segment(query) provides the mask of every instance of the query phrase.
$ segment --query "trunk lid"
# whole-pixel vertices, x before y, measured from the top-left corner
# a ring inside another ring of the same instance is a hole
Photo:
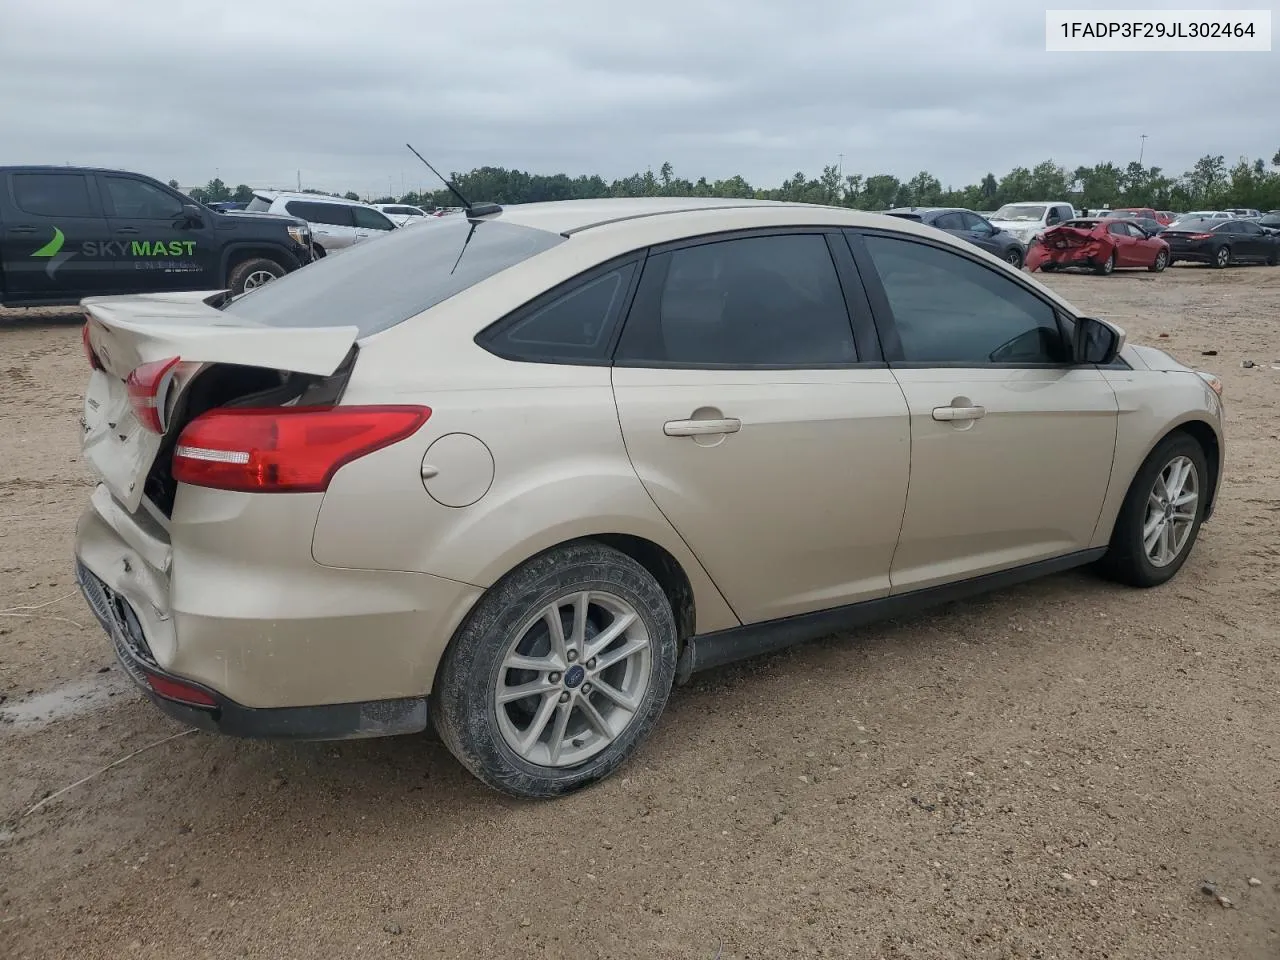
[[[81,302],[86,312],[85,340],[102,368],[93,370],[85,397],[83,449],[85,459],[114,497],[131,512],[136,511],[144,495],[145,483],[161,449],[190,420],[171,416],[188,387],[213,364],[322,377],[331,375],[344,363],[358,335],[358,327],[269,327],[223,312],[208,303],[221,294],[205,292],[86,298]],[[156,404],[166,428],[158,434],[143,424],[129,395],[128,377],[141,366],[178,358],[156,392]]]

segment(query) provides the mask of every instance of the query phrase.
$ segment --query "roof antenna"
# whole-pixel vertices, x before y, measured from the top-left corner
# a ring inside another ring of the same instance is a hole
[[[495,203],[487,203],[473,204],[465,198],[453,183],[444,177],[410,144],[406,143],[406,147],[417,156],[461,203],[469,219],[490,215],[502,212],[502,207]]]

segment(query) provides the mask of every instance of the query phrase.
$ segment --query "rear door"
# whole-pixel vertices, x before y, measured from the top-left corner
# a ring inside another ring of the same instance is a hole
[[[4,185],[5,215],[0,225],[0,250],[8,300],[77,300],[84,296],[109,292],[113,258],[109,250],[110,235],[92,175],[74,171],[10,173]]]
[[[312,227],[314,242],[328,254],[348,248],[355,242],[356,234],[351,205],[318,201],[289,200],[284,207],[288,213],[308,222]]]
[[[650,253],[614,359],[613,388],[626,447],[638,475],[655,503],[691,548],[742,622],[754,623],[884,596],[905,502],[910,457],[906,402],[880,357],[871,318],[844,239],[836,232],[789,230],[704,239]]]
[[[909,491],[900,539],[890,573],[895,594],[1083,551],[1089,548],[1109,484],[1117,429],[1117,399],[1097,368],[1071,365],[1066,331],[1054,306],[1014,275],[948,247],[898,235],[868,231],[852,240],[890,366],[904,392],[910,409],[912,454]]]
[[[186,198],[147,179],[127,174],[104,173],[96,176],[114,242],[115,268],[112,277],[112,289],[119,293],[158,291],[214,289],[222,286],[219,256],[208,224],[203,216],[189,219],[184,212]]]

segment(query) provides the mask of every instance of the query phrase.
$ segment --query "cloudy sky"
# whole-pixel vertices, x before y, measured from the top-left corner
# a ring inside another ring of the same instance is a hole
[[[290,186],[301,169],[302,185],[371,194],[431,184],[402,145],[409,140],[444,171],[490,164],[539,172],[600,173],[608,179],[671,161],[680,175],[713,179],[740,173],[758,185],[774,185],[798,169],[814,175],[842,154],[845,173],[892,173],[906,179],[923,168],[956,187],[1050,157],[1069,166],[1137,159],[1140,134],[1146,133],[1145,160],[1179,174],[1205,153],[1270,158],[1280,146],[1275,97],[1280,79],[1280,53],[1194,54],[1049,54],[1044,51],[1044,5],[1024,0],[796,0],[648,0],[641,4],[604,0],[347,0],[0,0],[0,162],[68,162],[129,168],[194,186],[217,175],[230,184]],[[1151,4],[1129,0],[1127,7],[1265,7],[1274,0]],[[1051,5],[1105,8],[1098,0]]]

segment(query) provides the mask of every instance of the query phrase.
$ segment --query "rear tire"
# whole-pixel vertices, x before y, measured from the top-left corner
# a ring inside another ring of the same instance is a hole
[[[1147,269],[1151,272],[1158,273],[1164,271],[1169,264],[1169,259],[1167,251],[1159,251],[1153,265]]]
[[[1231,246],[1225,245],[1217,249],[1214,254],[1214,258],[1211,265],[1217,269],[1222,269],[1231,265],[1232,259]]]
[[[619,551],[589,540],[552,549],[526,562],[487,591],[447,649],[432,699],[432,717],[443,742],[461,763],[486,785],[516,797],[547,798],[563,795],[608,776],[646,741],[666,705],[675,675],[678,642],[673,608],[660,585],[642,565]],[[599,637],[625,623],[617,638],[596,649]],[[561,623],[562,642],[553,635],[553,623]],[[531,691],[520,697],[517,688]]]
[[[1095,268],[1095,272],[1099,275],[1109,275],[1114,271],[1116,262],[1116,255],[1114,249],[1109,255],[1105,262]]]
[[[237,264],[231,271],[228,278],[228,287],[234,297],[248,291],[285,275],[286,269],[275,261],[265,258],[251,258]]]
[[[1209,474],[1206,456],[1199,443],[1187,433],[1174,432],[1161,441],[1142,464],[1134,478],[1117,517],[1108,551],[1098,563],[1099,571],[1109,578],[1134,587],[1147,588],[1163,584],[1172,578],[1186,561],[1197,539],[1209,493]],[[1190,479],[1170,498],[1163,482],[1175,464],[1182,468],[1190,464]],[[1194,502],[1178,503],[1192,486],[1195,494]],[[1181,526],[1176,517],[1181,513],[1189,513],[1188,526]],[[1161,540],[1165,528],[1169,529],[1169,542]],[[1174,505],[1166,510],[1161,504],[1162,499]],[[1166,548],[1173,553],[1170,559],[1162,555]],[[1150,539],[1154,534],[1156,539],[1153,546]]]

